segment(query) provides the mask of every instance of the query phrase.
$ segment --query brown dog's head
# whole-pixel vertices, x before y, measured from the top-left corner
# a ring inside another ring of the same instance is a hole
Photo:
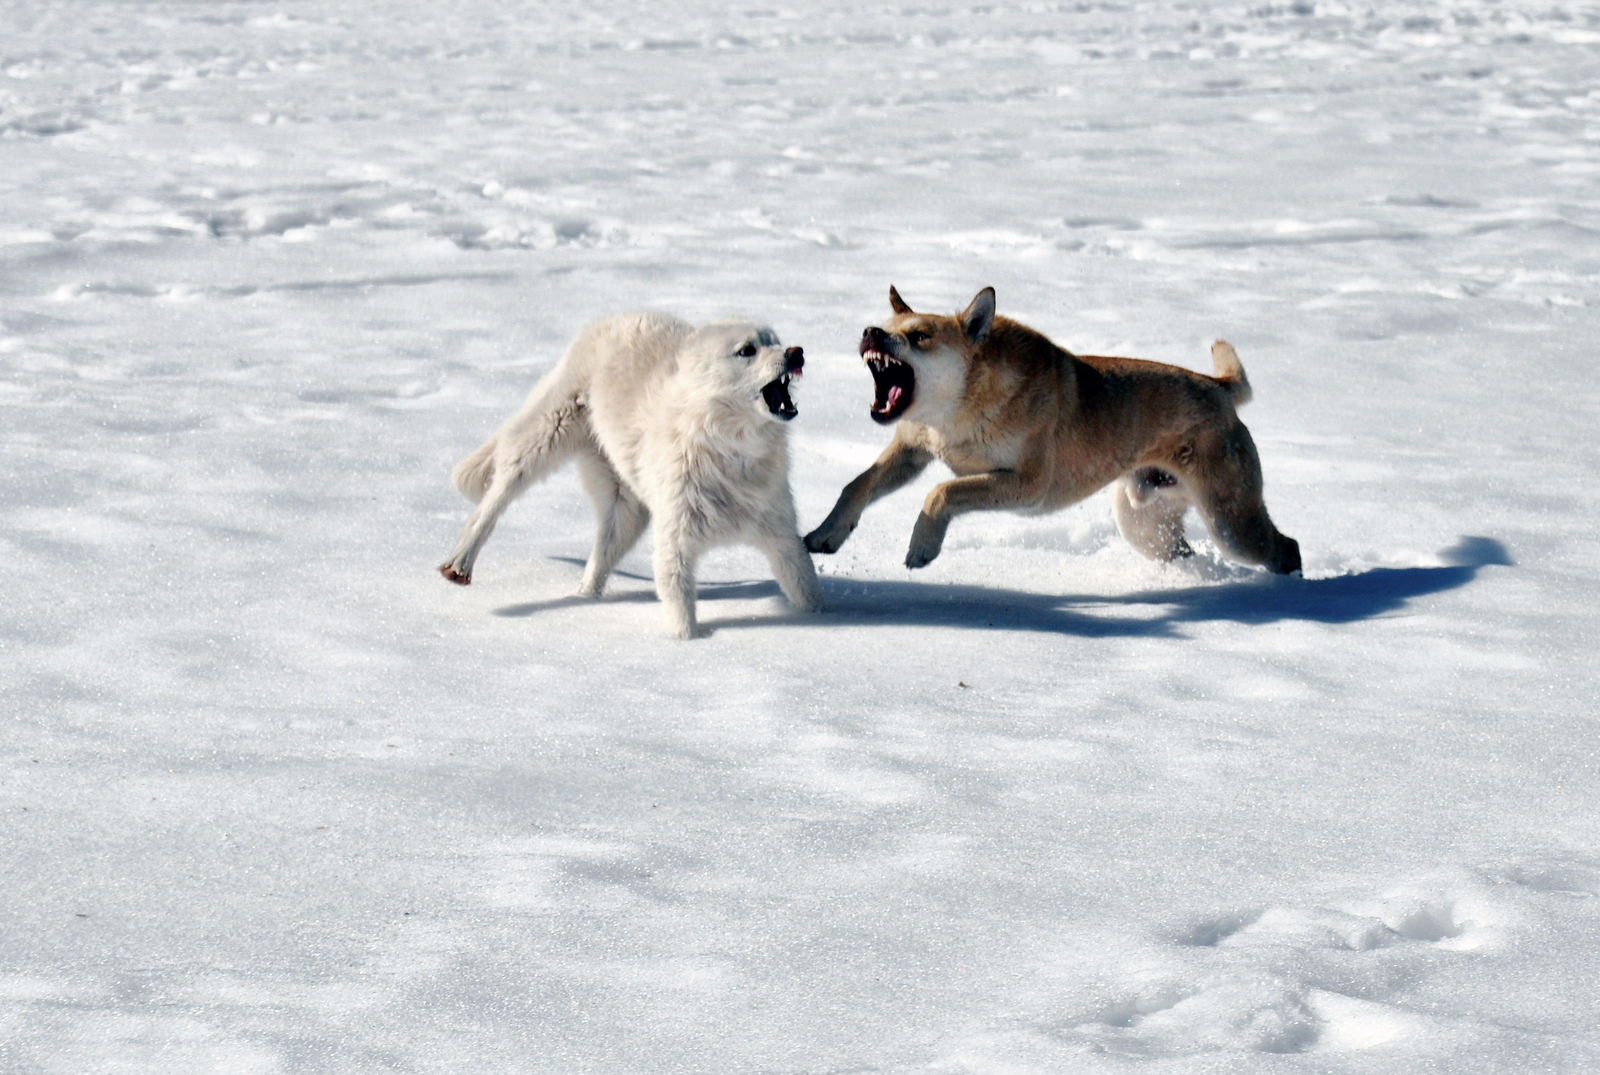
[[[903,418],[926,425],[938,425],[954,413],[965,389],[969,364],[988,334],[995,313],[995,293],[992,287],[983,288],[962,313],[952,316],[920,314],[910,308],[892,285],[888,295],[893,314],[881,327],[867,327],[860,342],[860,352],[875,381],[875,396],[870,412],[874,420],[884,425]]]

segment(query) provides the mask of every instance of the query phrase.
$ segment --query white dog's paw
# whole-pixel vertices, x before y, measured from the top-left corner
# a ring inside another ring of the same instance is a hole
[[[792,607],[801,612],[811,614],[819,613],[825,610],[825,605],[819,587],[813,586],[798,593],[785,595],[788,599]]]
[[[671,637],[687,640],[703,637],[704,633],[697,623],[693,615],[686,610],[669,607],[667,615],[667,625],[668,633]]]
[[[471,585],[471,573],[461,573],[453,563],[445,563],[439,567],[439,571],[446,580],[462,586]]]

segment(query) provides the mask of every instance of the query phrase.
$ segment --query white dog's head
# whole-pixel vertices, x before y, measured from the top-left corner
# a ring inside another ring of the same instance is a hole
[[[746,401],[763,414],[780,421],[789,421],[799,413],[790,395],[793,380],[799,377],[805,361],[801,347],[784,348],[772,328],[751,322],[721,321],[701,325],[686,339],[679,357],[680,372],[695,380],[699,389],[708,395],[738,403]]]

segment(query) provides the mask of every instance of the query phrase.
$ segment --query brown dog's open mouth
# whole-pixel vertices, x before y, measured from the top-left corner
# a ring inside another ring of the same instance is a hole
[[[909,364],[877,350],[866,349],[861,353],[875,381],[875,396],[870,412],[873,419],[881,424],[887,424],[898,419],[911,404],[914,392],[915,378],[913,369]]]

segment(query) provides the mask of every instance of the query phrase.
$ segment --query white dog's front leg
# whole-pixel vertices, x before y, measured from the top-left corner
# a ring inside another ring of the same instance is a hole
[[[670,633],[679,638],[688,639],[697,637],[695,565],[698,550],[692,547],[683,534],[675,529],[658,525],[654,532],[654,570],[657,593],[666,610]]]
[[[797,609],[806,612],[821,612],[824,606],[813,562],[803,541],[793,531],[764,535],[761,546],[768,559],[775,578],[786,597]]]

